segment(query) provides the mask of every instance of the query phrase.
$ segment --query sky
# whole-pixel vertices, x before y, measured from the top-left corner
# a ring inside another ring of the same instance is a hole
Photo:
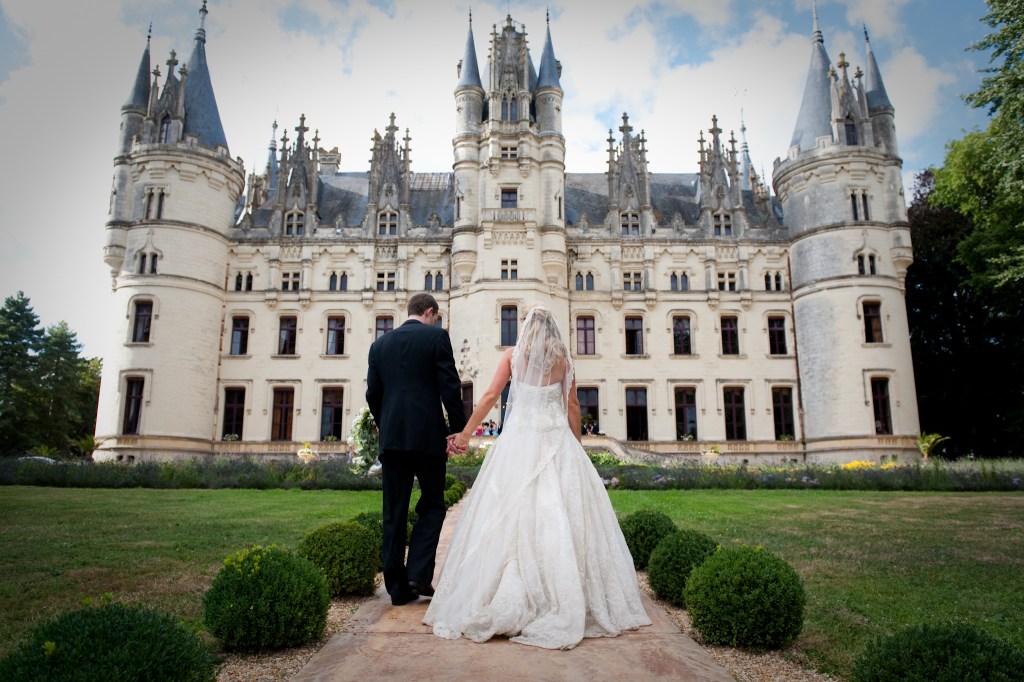
[[[609,128],[617,132],[626,111],[636,132],[645,131],[651,172],[696,172],[698,139],[716,114],[726,136],[744,124],[754,167],[769,179],[775,157],[785,158],[795,126],[811,54],[812,0],[492,0],[470,3],[451,0],[213,0],[208,4],[206,52],[214,90],[231,154],[242,158],[247,172],[264,170],[274,120],[291,140],[302,113],[325,149],[339,148],[342,172],[367,172],[373,131],[384,129],[392,112],[401,131],[410,131],[413,172],[450,172],[456,115],[453,93],[465,45],[470,14],[483,80],[491,29],[510,16],[527,30],[534,63],[539,66],[548,11],[554,51],[561,64],[567,172],[605,172]],[[152,63],[164,72],[172,48],[183,64],[191,53],[202,0],[0,0],[0,128],[4,149],[0,172],[0,297],[24,291],[44,327],[67,320],[89,357],[108,357],[119,342],[107,331],[113,315],[110,271],[101,259],[121,107],[129,96],[152,22]],[[843,51],[852,68],[865,65],[865,25],[894,111],[908,199],[916,172],[942,163],[947,142],[988,123],[984,112],[971,109],[960,98],[977,88],[989,56],[964,49],[987,34],[985,0],[817,0],[817,12],[827,51],[834,64]]]

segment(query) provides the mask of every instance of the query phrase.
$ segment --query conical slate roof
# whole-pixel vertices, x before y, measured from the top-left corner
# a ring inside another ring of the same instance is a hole
[[[893,108],[886,91],[877,62],[873,53],[866,29],[865,30],[865,38],[867,49],[866,96],[869,110],[874,111]]]
[[[801,150],[814,149],[818,137],[831,136],[831,99],[830,60],[825,50],[822,34],[818,27],[817,15],[815,11],[811,59],[802,102],[791,145],[798,145]]]
[[[470,17],[468,34],[460,77],[457,87],[469,86],[474,87],[483,88],[480,76],[476,54],[475,45],[472,29],[472,21]]]
[[[541,60],[539,74],[536,86],[537,88],[550,87],[560,88],[557,61],[555,58],[552,43],[550,29],[550,25],[548,25],[545,43]]]
[[[150,96],[150,41],[148,37],[146,47],[143,54],[133,86],[131,94],[123,106],[123,108],[133,108],[140,109],[144,111],[148,108]]]
[[[185,87],[185,108],[184,135],[195,135],[201,144],[212,149],[221,146],[228,147],[214,94],[205,53],[205,29],[201,26],[196,32],[194,49],[188,63],[188,75]],[[201,12],[204,20],[207,12],[205,0]]]

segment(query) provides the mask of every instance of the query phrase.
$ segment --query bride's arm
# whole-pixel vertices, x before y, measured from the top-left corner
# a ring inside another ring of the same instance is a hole
[[[581,437],[582,437],[581,426],[581,411],[577,393],[575,378],[573,378],[568,395],[567,413],[569,425],[572,432],[578,441],[582,444]]]
[[[469,438],[500,397],[505,386],[508,382],[511,374],[511,358],[513,349],[509,348],[502,354],[491,383],[484,393],[462,431],[455,436],[455,447],[462,449],[468,446]]]

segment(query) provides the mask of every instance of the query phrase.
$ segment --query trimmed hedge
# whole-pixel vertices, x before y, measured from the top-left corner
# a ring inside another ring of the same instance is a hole
[[[659,511],[648,509],[642,509],[628,515],[620,521],[620,526],[633,560],[635,568],[639,570],[646,567],[653,550],[663,538],[678,531],[674,522],[665,514]]]
[[[298,554],[310,561],[320,569],[326,577],[329,591],[333,597],[347,594],[364,595],[374,594],[375,579],[381,565],[380,557],[381,545],[377,535],[363,525],[355,522],[327,524],[307,533],[299,543]]]
[[[685,607],[684,587],[693,569],[701,564],[716,551],[717,543],[706,534],[691,530],[682,530],[662,538],[651,554],[647,569],[647,573],[650,586],[657,596],[681,607]]]
[[[693,626],[708,642],[757,649],[778,649],[790,644],[802,629],[806,596],[800,577],[784,560],[769,551],[749,546],[740,546],[718,550],[692,571],[684,590],[684,597]]]
[[[128,682],[158,680],[189,682],[214,682],[217,660],[207,644],[175,618],[147,608],[117,604],[109,604],[66,613],[35,628],[18,648],[0,662],[0,678],[6,682],[71,682]]]
[[[255,546],[228,556],[203,599],[205,625],[226,649],[273,649],[300,645],[318,639],[323,632],[330,603],[327,581],[323,573],[309,560],[278,548]]]

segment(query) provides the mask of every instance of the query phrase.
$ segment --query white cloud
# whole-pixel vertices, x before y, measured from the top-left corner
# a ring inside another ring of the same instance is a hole
[[[4,169],[0,187],[0,296],[24,289],[46,325],[65,318],[94,355],[108,354],[109,276],[101,258],[120,107],[128,96],[145,41],[145,24],[155,15],[152,60],[165,73],[168,50],[175,48],[182,64],[190,57],[200,0],[100,0],[90,3],[62,3],[60,11],[37,0],[2,0],[7,19],[26,36],[27,63],[0,86],[0,116],[6,132]],[[618,129],[625,110],[636,130],[645,129],[653,172],[695,172],[698,135],[717,113],[726,138],[733,129],[739,139],[740,109],[744,109],[753,163],[770,174],[773,158],[787,155],[810,57],[810,1],[751,2],[686,0],[634,3],[564,0],[551,5],[552,35],[566,93],[563,114],[569,172],[605,171],[608,128]],[[386,127],[391,111],[412,137],[414,171],[450,171],[457,62],[463,57],[469,4],[461,0],[397,0],[385,11],[365,1],[302,0],[291,5],[274,0],[214,0],[206,23],[208,63],[231,154],[243,157],[247,171],[264,169],[273,119],[293,139],[300,114],[306,114],[308,127],[319,130],[321,147],[339,147],[343,171],[366,172],[372,131]],[[893,52],[877,49],[889,94],[896,107],[901,146],[907,147],[941,115],[952,80],[908,46]],[[850,27],[825,34],[833,60],[841,47],[859,55],[850,62],[864,63],[859,23],[866,20],[873,35],[899,42],[899,10],[908,0],[843,0]],[[672,65],[673,44],[667,43],[665,17],[688,16],[715,37],[715,49],[697,64]],[[491,26],[505,21],[507,1],[472,3],[477,56],[485,83]],[[545,4],[537,0],[512,7],[516,21],[526,23],[533,57],[538,68],[545,34]],[[779,17],[795,6],[804,17],[794,34]],[[753,12],[754,25],[742,32],[733,29],[740,12]]]

